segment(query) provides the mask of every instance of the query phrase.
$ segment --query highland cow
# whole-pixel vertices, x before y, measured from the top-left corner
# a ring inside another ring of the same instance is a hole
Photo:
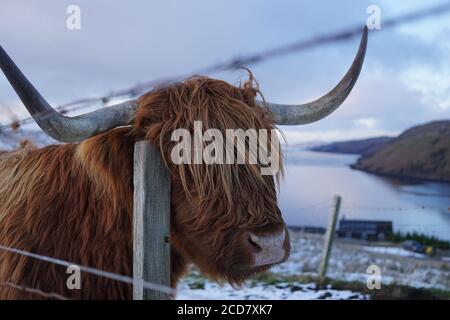
[[[204,275],[216,280],[240,284],[247,278],[287,259],[290,251],[288,232],[277,203],[276,176],[260,175],[259,164],[174,164],[169,155],[174,145],[170,135],[177,127],[192,130],[194,121],[202,121],[204,129],[213,128],[223,132],[227,129],[274,129],[276,125],[294,125],[310,123],[322,119],[340,106],[355,84],[363,63],[367,40],[367,30],[365,30],[355,60],[346,75],[334,89],[318,100],[302,105],[280,105],[258,100],[259,91],[252,78],[239,87],[203,76],[191,77],[181,82],[154,89],[138,99],[75,117],[64,116],[54,110],[24,76],[0,46],[0,67],[39,126],[49,135],[67,144],[52,145],[41,149],[30,146],[0,157],[0,245],[16,248],[132,277],[133,151],[135,141],[148,140],[160,150],[171,176],[171,280],[173,288],[193,263]],[[9,283],[55,293],[74,299],[132,299],[132,287],[128,284],[82,273],[82,290],[69,290],[66,285],[68,275],[64,267],[0,250],[0,299],[43,298],[38,295],[3,285]]]

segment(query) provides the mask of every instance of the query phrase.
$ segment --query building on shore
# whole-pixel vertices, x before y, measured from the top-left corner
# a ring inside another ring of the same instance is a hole
[[[339,222],[339,227],[337,231],[338,237],[342,238],[362,240],[369,241],[383,241],[388,239],[392,235],[393,231],[393,225],[392,221],[363,220],[352,220],[343,218]]]

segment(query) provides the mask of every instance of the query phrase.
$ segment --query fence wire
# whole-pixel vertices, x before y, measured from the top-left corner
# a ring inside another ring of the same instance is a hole
[[[6,251],[12,253],[21,255],[35,259],[47,262],[66,267],[72,266],[76,266],[82,271],[94,275],[125,283],[132,285],[136,285],[137,284],[141,285],[146,289],[159,291],[171,295],[175,295],[175,291],[173,288],[158,284],[152,283],[139,279],[134,279],[128,276],[123,275],[98,269],[91,267],[79,265],[79,264],[60,259],[58,259],[43,255],[29,252],[25,251],[15,248],[0,245],[0,250]]]
[[[224,62],[220,62],[194,71],[188,74],[181,75],[174,77],[169,77],[156,79],[128,88],[112,92],[105,96],[84,98],[69,102],[56,107],[57,110],[64,114],[86,108],[95,106],[99,104],[105,105],[115,98],[132,98],[142,94],[151,89],[156,85],[166,85],[197,74],[211,74],[223,71],[235,70],[244,66],[248,67],[267,60],[315,48],[324,45],[348,40],[360,36],[362,29],[361,25],[357,25],[349,28],[332,33],[317,36],[307,40],[300,40],[287,45],[280,46],[257,53],[239,57],[236,57]],[[402,24],[414,22],[423,19],[444,14],[450,12],[450,1],[446,1],[438,5],[419,10],[392,18],[383,20],[382,27],[385,30]],[[28,117],[0,126],[0,131],[5,129],[16,128],[33,122],[33,117]]]
[[[196,74],[211,74],[223,71],[235,70],[243,66],[250,66],[267,60],[333,43],[349,40],[360,35],[362,27],[358,25],[344,30],[318,36],[307,40],[303,40],[245,56],[233,58],[224,62],[220,62],[193,72],[175,77],[155,79],[132,87],[112,92],[105,96],[84,98],[73,101],[58,106],[55,108],[63,114],[99,105],[106,105],[113,99],[118,98],[135,97],[151,89],[156,85],[166,85]],[[67,267],[75,265],[79,267],[81,271],[102,277],[132,285],[137,283],[142,284],[145,289],[156,290],[174,296],[175,290],[169,287],[140,280],[136,280],[130,277],[86,266],[82,266],[71,262],[0,245],[0,250]],[[436,6],[430,7],[383,21],[383,29],[388,29],[399,25],[450,12],[450,2],[445,2]],[[42,296],[42,297],[66,300],[67,298],[56,293],[47,293],[35,288],[31,288],[9,282],[2,282],[0,286],[6,286]],[[0,130],[16,128],[33,122],[33,118],[28,117],[0,126]],[[352,205],[345,202],[343,204],[345,209],[362,209],[393,210],[393,207],[373,207]],[[330,207],[322,202],[303,209],[312,210],[324,210]],[[431,208],[430,206],[419,206],[408,210]]]
[[[361,210],[366,211],[412,211],[427,210],[431,210],[450,211],[450,199],[449,201],[449,207],[434,206],[430,205],[426,205],[404,206],[406,207],[400,206],[383,206],[369,205],[350,203],[346,201],[342,205],[343,209],[357,211]]]
[[[22,285],[15,284],[11,282],[2,282],[1,284],[0,282],[0,287],[4,287],[6,286],[15,289],[34,294],[38,295],[42,297],[47,298],[59,300],[70,300],[70,299],[62,295],[56,293],[50,292],[52,293],[45,292],[39,289],[27,287]]]

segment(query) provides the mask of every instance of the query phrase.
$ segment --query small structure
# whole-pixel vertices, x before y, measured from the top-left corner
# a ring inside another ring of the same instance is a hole
[[[353,220],[342,218],[339,223],[339,228],[337,231],[338,236],[341,238],[355,239],[369,241],[382,241],[387,239],[393,232],[393,225],[392,221],[361,220]]]

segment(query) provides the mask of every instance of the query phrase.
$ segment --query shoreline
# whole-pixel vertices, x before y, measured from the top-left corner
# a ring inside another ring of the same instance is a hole
[[[414,176],[407,176],[399,174],[393,173],[388,173],[371,170],[360,167],[358,167],[356,163],[348,165],[350,166],[348,167],[354,170],[357,170],[371,174],[386,177],[399,179],[403,180],[407,180],[419,182],[434,182],[446,184],[450,185],[450,180],[431,178],[420,177]]]
[[[409,180],[413,182],[435,182],[442,183],[450,185],[450,180],[433,178],[429,178],[405,175],[393,173],[388,173],[372,170],[366,169],[358,166],[358,162],[353,163],[348,165],[348,167],[354,170],[357,170],[371,174],[380,176],[394,178],[404,180]],[[322,151],[310,149],[306,149],[306,151],[320,153],[332,154],[341,155],[346,155],[359,156],[357,161],[362,157],[362,154],[350,153],[339,152],[327,151]]]

